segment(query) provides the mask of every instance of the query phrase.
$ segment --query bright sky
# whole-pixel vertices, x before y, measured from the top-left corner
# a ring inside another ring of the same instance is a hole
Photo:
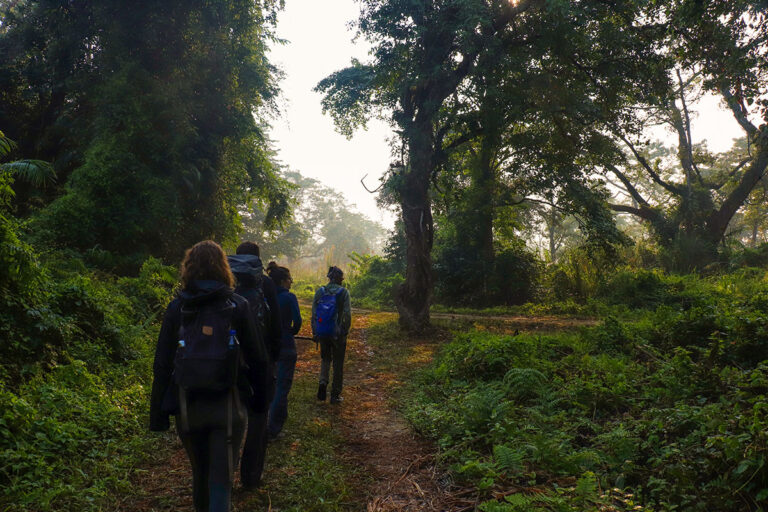
[[[316,84],[331,73],[347,66],[353,57],[366,61],[368,48],[366,41],[352,42],[353,33],[346,25],[358,17],[359,9],[354,0],[333,0],[329,2],[287,0],[285,10],[279,14],[278,35],[289,43],[273,48],[270,59],[286,73],[282,86],[281,117],[273,122],[272,135],[281,161],[290,168],[338,190],[363,213],[391,229],[395,216],[390,212],[379,210],[375,202],[375,195],[368,193],[359,182],[367,174],[366,183],[371,190],[379,185],[378,179],[390,164],[390,152],[387,140],[393,133],[385,123],[373,120],[366,131],[358,131],[350,141],[336,132],[331,118],[322,114],[319,94],[312,91]],[[691,109],[699,113],[692,121],[694,143],[706,139],[711,150],[724,151],[730,147],[733,138],[744,135],[731,114],[722,107],[716,97],[708,96]],[[674,145],[677,137],[671,133],[656,129],[652,133],[652,137],[664,139],[667,145]]]
[[[321,95],[312,91],[316,84],[328,75],[349,65],[352,57],[367,60],[368,45],[364,41],[352,42],[354,34],[346,25],[358,17],[359,9],[354,0],[334,0],[330,2],[287,0],[285,10],[279,14],[278,36],[289,41],[286,45],[274,47],[269,58],[287,74],[281,85],[283,93],[281,117],[274,121],[271,135],[279,152],[279,159],[290,168],[342,192],[348,202],[357,205],[359,211],[390,228],[394,226],[394,214],[378,209],[375,200],[376,196],[367,192],[359,181],[368,173],[365,183],[372,190],[379,185],[379,178],[390,165],[390,152],[387,140],[393,133],[385,123],[372,120],[367,131],[358,131],[350,141],[336,132],[331,117],[322,114]]]
[[[690,107],[692,115],[691,124],[692,137],[694,143],[706,140],[709,149],[715,152],[722,152],[728,150],[732,145],[733,139],[744,136],[744,132],[738,124],[733,115],[722,103],[720,98],[711,94],[706,94],[697,104]],[[677,146],[677,134],[670,129],[666,130],[655,129],[650,131],[653,137],[664,141],[667,146]]]

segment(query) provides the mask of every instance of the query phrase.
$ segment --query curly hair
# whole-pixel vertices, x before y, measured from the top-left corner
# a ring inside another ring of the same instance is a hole
[[[186,251],[184,258],[181,265],[181,285],[182,289],[188,289],[192,282],[196,280],[212,280],[221,282],[233,288],[235,284],[235,279],[230,269],[226,255],[222,249],[216,242],[210,240],[206,240],[198,243]]]

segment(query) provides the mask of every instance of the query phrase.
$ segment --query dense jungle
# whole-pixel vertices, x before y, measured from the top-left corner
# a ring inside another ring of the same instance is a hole
[[[610,511],[768,511],[768,122],[768,1],[757,0],[354,0],[360,15],[349,21],[349,36],[367,47],[367,56],[322,77],[310,92],[337,132],[351,139],[376,121],[388,125],[390,160],[369,163],[382,173],[377,186],[359,185],[393,220],[391,226],[366,214],[347,196],[308,170],[289,167],[269,134],[284,111],[283,70],[271,58],[271,49],[292,44],[278,33],[280,18],[294,0],[165,0],[155,3],[120,0],[0,0],[0,511],[192,511],[190,467],[175,432],[150,433],[148,426],[153,357],[164,310],[179,289],[179,266],[186,249],[202,240],[215,240],[230,254],[243,240],[258,243],[264,263],[273,260],[292,268],[302,316],[309,318],[312,299],[332,264],[343,268],[352,304],[344,403],[336,407],[314,399],[319,356],[314,343],[301,340],[284,436],[269,444],[263,482],[256,491],[236,487],[233,510],[525,512]],[[726,113],[737,134],[700,139],[714,109]],[[322,45],[324,27],[318,23],[312,36]]]

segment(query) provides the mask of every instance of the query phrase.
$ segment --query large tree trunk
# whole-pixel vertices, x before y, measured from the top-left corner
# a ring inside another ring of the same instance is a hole
[[[764,176],[768,162],[768,136],[763,136],[757,149],[757,154],[738,185],[725,200],[719,209],[710,215],[706,222],[709,238],[718,243],[722,239],[730,222],[735,214],[744,204],[749,195],[757,184]]]
[[[480,255],[483,260],[483,265],[490,267],[495,259],[493,225],[495,213],[495,200],[496,180],[493,155],[495,147],[498,143],[491,134],[483,137],[481,148],[479,165],[474,176],[475,202],[473,206],[476,210],[479,224],[477,233]]]
[[[753,224],[752,228],[751,241],[751,247],[756,249],[757,245],[757,238],[759,226],[759,224],[756,220]]]
[[[433,289],[433,281],[431,252],[433,240],[433,223],[429,190],[433,151],[432,142],[431,123],[423,122],[415,125],[407,132],[409,147],[409,164],[405,171],[400,191],[401,209],[407,243],[406,262],[406,279],[399,291],[396,302],[401,326],[413,332],[423,332],[429,325],[429,314]]]
[[[557,255],[558,245],[556,239],[556,231],[559,212],[552,206],[549,213],[549,220],[546,224],[549,244],[549,249],[550,259],[553,264],[557,262]]]

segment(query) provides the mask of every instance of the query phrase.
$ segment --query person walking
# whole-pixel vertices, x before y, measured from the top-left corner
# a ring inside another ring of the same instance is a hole
[[[270,369],[271,385],[268,391],[268,396],[270,403],[274,395],[274,368],[279,355],[282,337],[279,308],[275,284],[268,276],[264,275],[259,246],[252,242],[246,241],[237,246],[236,255],[228,256],[229,264],[238,283],[234,292],[248,300],[258,328],[262,331],[271,362]],[[267,431],[267,409],[259,412],[248,406],[248,425],[240,465],[241,483],[244,489],[254,489],[260,485],[265,463],[268,436]]]
[[[274,262],[269,262],[267,272],[276,285],[278,302],[281,316],[282,339],[276,367],[276,388],[269,411],[268,430],[270,439],[275,439],[281,432],[288,415],[288,395],[292,386],[297,358],[296,343],[294,337],[301,328],[302,320],[296,296],[290,290],[293,281],[289,269],[278,265]]]
[[[331,266],[327,274],[329,283],[316,291],[313,301],[311,321],[313,336],[320,344],[321,352],[321,366],[317,399],[323,402],[326,398],[331,366],[333,366],[333,378],[331,388],[330,403],[337,404],[342,402],[343,370],[347,336],[351,326],[351,304],[349,291],[342,284],[344,280],[344,273],[339,267]]]
[[[175,415],[177,431],[191,463],[193,478],[193,500],[195,512],[226,512],[230,511],[232,486],[239,451],[246,428],[247,418],[244,402],[257,411],[264,411],[268,403],[269,372],[269,358],[260,333],[255,324],[247,300],[233,293],[235,281],[223,250],[215,242],[208,240],[196,244],[186,252],[181,268],[181,290],[167,308],[158,338],[153,368],[154,374],[150,407],[150,431],[164,431],[170,428],[170,415]]]

